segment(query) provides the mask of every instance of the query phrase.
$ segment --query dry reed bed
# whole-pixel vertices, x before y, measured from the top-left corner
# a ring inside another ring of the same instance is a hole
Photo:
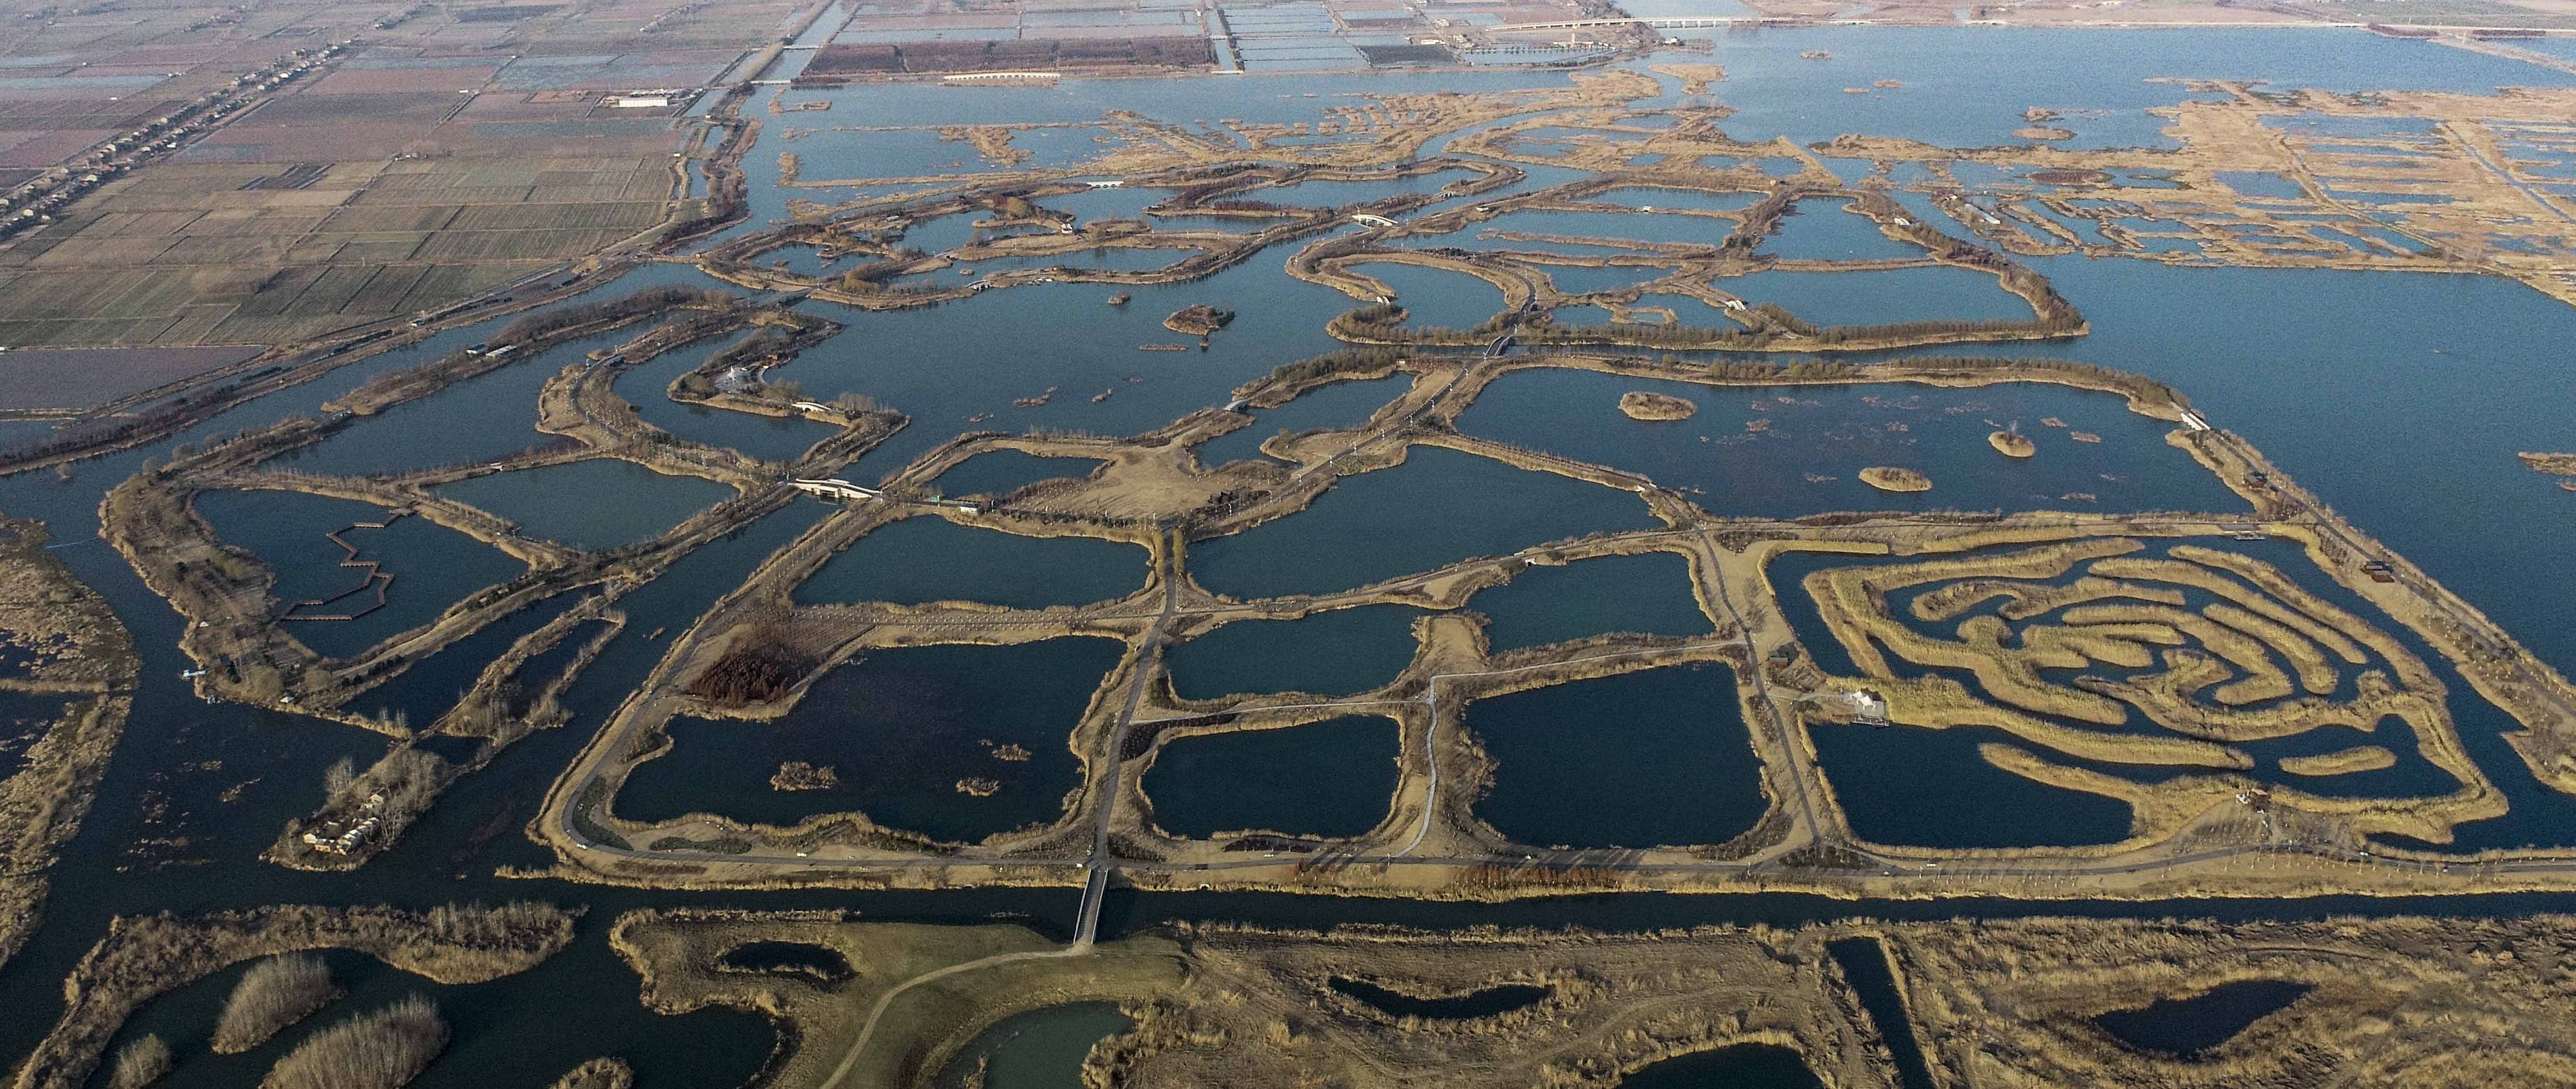
[[[140,668],[129,633],[101,597],[78,579],[47,547],[46,527],[36,520],[7,519],[0,527],[0,626],[18,646],[40,648],[23,676],[1,682],[12,688],[71,694],[56,721],[23,749],[20,768],[0,782],[0,966],[5,966],[32,935],[40,922],[51,867],[86,815],[132,707],[132,697],[120,693],[134,684]]]
[[[443,984],[477,983],[514,974],[542,962],[570,942],[577,912],[544,903],[518,902],[499,907],[441,906],[421,913],[385,907],[279,906],[190,917],[167,915],[119,917],[66,978],[64,1010],[52,1030],[16,1070],[15,1089],[77,1089],[98,1064],[108,1043],[133,1010],[150,999],[247,959],[303,950],[346,949],[370,954],[391,966]]]

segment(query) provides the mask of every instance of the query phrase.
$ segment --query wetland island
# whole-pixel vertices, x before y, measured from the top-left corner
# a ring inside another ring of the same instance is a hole
[[[321,5],[12,11],[0,59],[0,820],[0,1068],[19,1089],[230,1087],[1810,1087],[2575,1085],[2576,609],[2576,386],[2561,372],[2576,305],[2576,19],[2547,5],[2025,4],[1314,3]]]

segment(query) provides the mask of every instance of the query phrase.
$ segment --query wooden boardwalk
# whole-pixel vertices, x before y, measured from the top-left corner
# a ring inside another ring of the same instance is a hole
[[[384,607],[389,603],[389,592],[395,576],[381,571],[380,561],[359,559],[361,550],[344,539],[341,534],[357,529],[384,529],[412,513],[408,508],[392,510],[381,522],[355,522],[324,534],[326,538],[343,549],[345,556],[336,566],[363,571],[360,581],[350,589],[326,598],[298,600],[287,605],[277,618],[278,622],[301,621],[354,621]],[[328,613],[304,611],[328,608],[373,589],[374,601],[353,611]]]

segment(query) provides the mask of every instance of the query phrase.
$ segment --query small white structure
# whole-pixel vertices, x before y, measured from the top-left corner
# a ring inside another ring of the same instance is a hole
[[[656,96],[639,95],[635,96],[622,96],[614,99],[610,102],[611,108],[661,108],[670,106],[670,99],[665,96]]]
[[[1863,689],[1848,693],[1846,697],[1854,708],[1856,722],[1867,725],[1883,726],[1888,724],[1888,703],[1882,695],[1874,691]]]

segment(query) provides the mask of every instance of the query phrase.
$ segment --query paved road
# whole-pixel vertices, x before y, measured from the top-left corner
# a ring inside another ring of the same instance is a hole
[[[871,1007],[849,1049],[818,1089],[837,1089],[857,1064],[884,1013],[898,997],[918,986],[963,973],[1002,964],[1077,956],[1088,952],[1088,942],[1081,942],[1065,948],[1045,951],[1002,954],[935,970],[910,979],[885,992]]]
[[[1109,829],[1121,785],[1126,740],[1141,705],[1153,664],[1159,659],[1163,635],[1178,609],[1181,575],[1178,560],[1182,545],[1177,531],[1166,531],[1163,559],[1164,606],[1147,633],[1131,675],[1127,699],[1116,724],[1110,732],[1092,812],[1092,843],[1085,865],[1089,870],[1071,949],[1084,952],[1094,944],[1101,906],[1113,864]]]
[[[1818,820],[1807,786],[1808,770],[1791,732],[1783,721],[1768,690],[1761,660],[1749,661],[1746,672],[1756,691],[1756,701],[1771,729],[1775,742],[1788,759],[1790,776],[1803,827],[1807,828],[1814,843],[1822,845],[1828,842],[1827,830]],[[1732,600],[1721,574],[1711,578],[1710,585],[1716,590],[1720,603],[1736,626],[1749,659],[1753,658],[1750,627]],[[1706,527],[1698,528],[1698,536],[1714,572],[1719,561],[1719,552]]]

